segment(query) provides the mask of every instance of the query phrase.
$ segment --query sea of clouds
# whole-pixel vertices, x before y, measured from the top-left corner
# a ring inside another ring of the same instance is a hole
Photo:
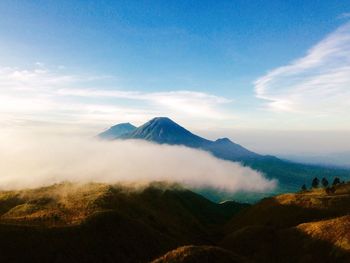
[[[94,182],[113,183],[137,183],[142,184],[157,181],[163,181],[173,183],[179,183],[191,188],[209,188],[232,193],[239,191],[260,192],[272,190],[276,185],[276,181],[267,179],[259,172],[236,163],[219,159],[206,152],[181,146],[160,145],[140,140],[114,141],[105,141],[95,138],[87,137],[54,135],[50,136],[42,133],[23,133],[7,132],[0,135],[0,189],[18,189],[28,187],[37,187],[67,181],[82,183]]]

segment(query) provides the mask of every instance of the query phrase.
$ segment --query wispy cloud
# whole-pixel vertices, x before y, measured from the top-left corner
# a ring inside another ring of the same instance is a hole
[[[350,12],[346,12],[341,14],[338,16],[339,19],[343,19],[350,18]]]
[[[4,67],[0,69],[0,115],[3,120],[51,121],[63,122],[86,123],[94,124],[98,123],[106,125],[119,121],[131,121],[142,122],[156,115],[181,115],[186,117],[193,116],[200,118],[216,120],[231,117],[221,109],[221,105],[232,102],[225,98],[205,93],[185,90],[181,91],[152,92],[134,91],[111,88],[105,88],[97,85],[104,85],[97,81],[104,76],[83,76],[65,73],[61,70],[51,70],[41,63],[36,65],[31,69],[23,69]]]
[[[268,108],[277,111],[283,111],[301,113],[305,114],[308,113],[316,116],[328,116],[332,114],[338,114],[347,115],[350,111],[350,23],[346,23],[321,41],[309,50],[305,56],[292,62],[288,65],[277,68],[255,81],[255,91],[257,97],[268,101]]]
[[[229,103],[231,100],[224,98],[201,92],[187,91],[187,90],[163,92],[147,92],[132,91],[110,90],[82,89],[62,89],[57,91],[59,95],[71,96],[101,98],[111,98],[124,99],[148,102],[157,106],[180,113],[183,113],[192,115],[205,116],[208,118],[222,118],[226,116],[216,108],[217,105]]]

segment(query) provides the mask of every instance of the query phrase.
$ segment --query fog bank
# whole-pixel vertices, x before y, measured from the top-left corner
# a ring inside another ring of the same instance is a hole
[[[47,185],[64,181],[68,181],[84,183],[90,182],[117,183],[147,183],[153,181],[164,181],[184,184],[186,187],[197,188],[206,187],[228,192],[244,191],[261,192],[275,188],[276,182],[265,179],[262,174],[240,164],[218,159],[206,152],[179,146],[159,145],[139,140],[127,141],[103,141],[92,138],[69,137],[63,136],[45,137],[37,135],[16,135],[12,134],[0,134],[0,189],[14,189]]]

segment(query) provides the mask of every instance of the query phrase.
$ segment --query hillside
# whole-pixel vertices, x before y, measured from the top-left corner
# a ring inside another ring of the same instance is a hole
[[[170,262],[185,263],[209,263],[213,262],[228,263],[247,263],[251,262],[242,257],[227,250],[218,247],[212,246],[183,246],[185,247],[180,247],[167,253],[161,257],[151,262],[154,263],[166,263]]]
[[[99,184],[93,183],[82,185],[63,183],[41,188],[0,192],[0,262],[28,262],[29,257],[32,262],[147,262],[154,260],[158,263],[163,262],[297,262],[350,262],[350,183],[337,185],[333,194],[320,189],[292,194],[285,194],[265,199],[252,206],[231,202],[217,204],[177,185],[155,183],[141,187]]]
[[[294,194],[287,194],[265,199],[257,204],[233,217],[225,227],[227,235],[220,243],[222,247],[261,262],[350,262],[350,184],[337,185],[335,192],[328,195],[324,189],[320,189]]]
[[[0,262],[27,262],[28,257],[35,262],[142,262],[150,260],[169,250],[185,244],[206,244],[214,242],[221,233],[221,225],[241,209],[248,206],[232,202],[222,205],[211,202],[199,195],[178,186],[156,183],[143,187],[97,184],[78,185],[69,183],[64,183],[36,189],[0,192]]]

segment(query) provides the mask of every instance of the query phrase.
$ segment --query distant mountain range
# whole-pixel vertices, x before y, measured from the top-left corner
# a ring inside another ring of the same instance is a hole
[[[138,139],[145,140],[161,144],[180,145],[203,150],[211,153],[218,158],[231,161],[237,161],[256,170],[263,172],[267,178],[274,178],[279,180],[279,186],[275,193],[299,190],[302,184],[310,184],[313,177],[326,177],[330,180],[336,176],[345,179],[350,178],[350,170],[344,169],[303,164],[280,159],[274,156],[258,154],[249,150],[227,138],[223,138],[212,141],[201,137],[192,133],[183,127],[166,117],[156,117],[149,121],[139,127],[135,127],[129,123],[118,124],[99,134],[99,138],[111,140],[121,139],[125,140],[130,139]]]
[[[216,156],[220,158],[234,161],[244,159],[259,158],[263,158],[263,156],[248,150],[240,145],[234,143],[227,138],[223,138],[213,141],[206,139],[192,133],[183,127],[166,117],[157,117],[147,122],[140,127],[136,127],[128,123],[118,124],[99,134],[99,137],[106,139],[140,139],[155,142],[160,144],[179,145],[189,146],[187,147],[202,149],[211,152]]]
[[[340,152],[328,153],[316,154],[300,153],[302,154],[278,155],[282,158],[295,161],[296,162],[326,166],[333,166],[337,167],[350,168],[350,153],[349,151],[347,152]]]

